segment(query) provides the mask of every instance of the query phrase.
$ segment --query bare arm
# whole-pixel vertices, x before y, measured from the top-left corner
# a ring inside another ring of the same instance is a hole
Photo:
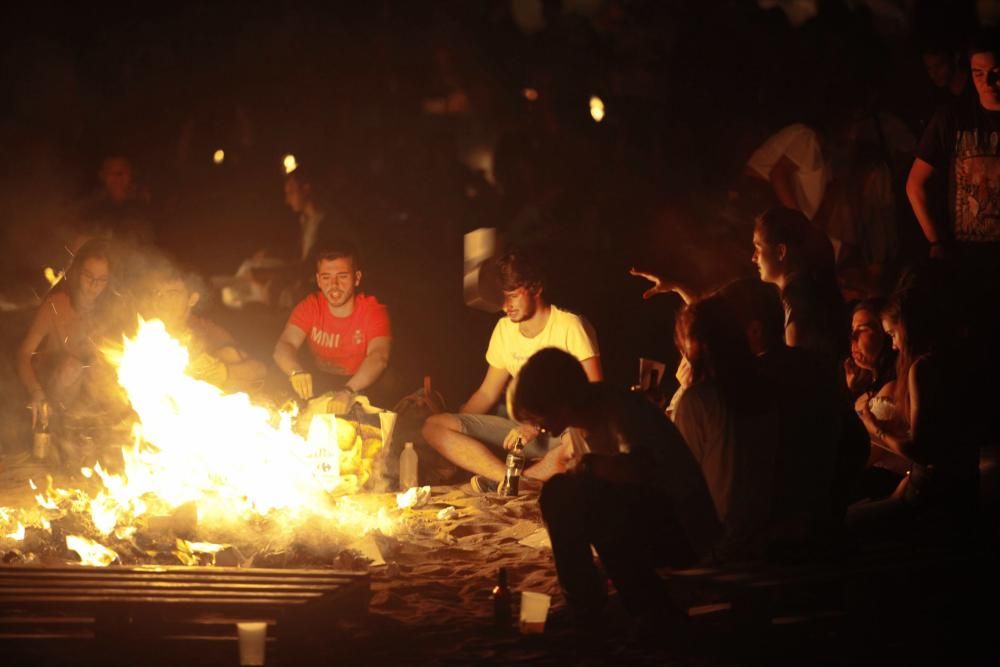
[[[52,329],[54,322],[54,316],[48,305],[43,302],[43,306],[39,309],[28,332],[18,348],[16,362],[18,376],[29,394],[31,402],[30,407],[32,411],[32,427],[42,413],[42,407],[46,400],[46,395],[32,364],[32,359],[39,346]]]
[[[25,337],[18,348],[16,361],[18,375],[23,385],[33,397],[40,395],[44,397],[44,391],[32,364],[32,359],[41,343],[51,330],[53,323],[53,317],[47,305],[43,304],[37,313]]]
[[[572,443],[568,442],[563,442],[550,450],[538,461],[524,470],[523,477],[544,482],[557,474],[566,473],[569,469],[569,464],[574,458]]]
[[[915,437],[921,431],[918,423],[920,394],[917,379],[918,361],[911,366],[907,380],[909,387],[909,406],[897,406],[897,410],[908,410],[911,427],[908,434],[905,430],[898,432],[885,431],[871,413],[867,400],[862,403],[858,412],[861,419],[876,444],[908,460],[919,462],[923,462],[924,447],[920,447],[919,437]],[[888,395],[884,388],[878,395]]]
[[[256,387],[263,382],[267,372],[265,365],[261,362],[248,356],[240,349],[234,346],[226,346],[216,351],[215,356],[226,365],[227,373],[227,379],[223,388],[228,391],[238,391]]]
[[[941,229],[937,221],[933,217],[928,205],[927,184],[934,172],[934,168],[930,164],[916,157],[910,171],[906,184],[906,192],[914,213],[928,242],[933,244],[941,241]]]
[[[603,373],[599,355],[583,360],[581,364],[590,383],[603,381]]]
[[[307,334],[294,324],[287,324],[276,344],[273,354],[273,358],[278,367],[284,372],[286,376],[297,370],[302,370],[298,357],[298,352],[305,340]]]
[[[783,155],[775,164],[769,175],[769,180],[773,188],[776,197],[783,206],[793,209],[799,209],[799,204],[796,196],[795,185],[795,175],[799,170],[796,164]]]
[[[276,364],[288,378],[296,394],[303,399],[312,398],[313,394],[312,378],[310,374],[302,371],[298,358],[298,351],[305,340],[307,334],[294,324],[287,324],[275,347],[273,358]]]
[[[505,386],[510,377],[506,370],[490,366],[480,386],[459,409],[459,413],[480,414],[485,414],[501,397]]]
[[[673,292],[679,295],[685,304],[689,304],[697,299],[697,295],[690,287],[682,285],[678,283],[667,281],[661,276],[652,273],[639,271],[632,267],[629,271],[630,275],[638,276],[650,281],[654,285],[643,292],[643,300],[649,299],[656,295]]]
[[[784,329],[785,335],[785,342],[788,347],[797,347],[799,342],[799,338],[796,325],[794,322],[790,322]]]
[[[388,365],[391,348],[391,339],[387,336],[382,336],[371,339],[368,344],[365,358],[353,376],[345,383],[345,387],[355,392],[362,391],[372,385],[381,375]]]
[[[919,463],[928,463],[930,445],[927,441],[927,425],[921,422],[921,408],[927,394],[923,390],[927,383],[926,374],[927,376],[926,365],[919,359],[911,365],[908,376],[910,431],[910,438],[900,443],[899,448],[900,452],[909,459]]]

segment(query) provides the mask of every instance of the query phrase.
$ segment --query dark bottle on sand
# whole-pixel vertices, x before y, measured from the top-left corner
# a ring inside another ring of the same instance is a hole
[[[520,438],[513,448],[508,454],[506,458],[506,468],[505,477],[498,487],[498,494],[504,496],[517,496],[518,494],[520,477],[525,465],[526,459],[524,455],[524,446]]]
[[[494,628],[499,631],[507,631],[511,629],[513,620],[512,607],[512,597],[507,582],[507,572],[506,568],[502,567],[498,569],[497,582],[492,591],[492,596],[494,607]]]

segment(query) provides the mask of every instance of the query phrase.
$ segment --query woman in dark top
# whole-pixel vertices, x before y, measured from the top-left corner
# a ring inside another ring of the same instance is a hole
[[[785,339],[788,346],[810,349],[828,360],[831,368],[839,364],[848,352],[848,323],[842,295],[836,279],[832,244],[821,231],[813,227],[800,211],[776,206],[756,218],[753,238],[754,251],[753,260],[757,266],[762,280],[778,286],[785,311]]]

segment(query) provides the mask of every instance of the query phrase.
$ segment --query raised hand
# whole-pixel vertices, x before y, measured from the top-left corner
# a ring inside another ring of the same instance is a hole
[[[656,295],[669,292],[674,291],[674,287],[664,282],[663,278],[655,274],[640,271],[633,267],[628,271],[630,275],[641,277],[651,282],[653,286],[647,289],[642,295],[644,300],[651,298]]]
[[[633,267],[629,271],[630,275],[641,277],[651,282],[653,286],[646,290],[643,294],[643,300],[651,299],[655,295],[673,292],[679,295],[685,304],[690,304],[696,297],[694,293],[687,287],[674,282],[668,282],[662,277],[652,273],[640,271]]]

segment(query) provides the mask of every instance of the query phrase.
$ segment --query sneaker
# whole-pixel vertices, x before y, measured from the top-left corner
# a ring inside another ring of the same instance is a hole
[[[499,483],[483,476],[477,475],[473,475],[469,482],[473,492],[478,495],[482,495],[497,494]]]

